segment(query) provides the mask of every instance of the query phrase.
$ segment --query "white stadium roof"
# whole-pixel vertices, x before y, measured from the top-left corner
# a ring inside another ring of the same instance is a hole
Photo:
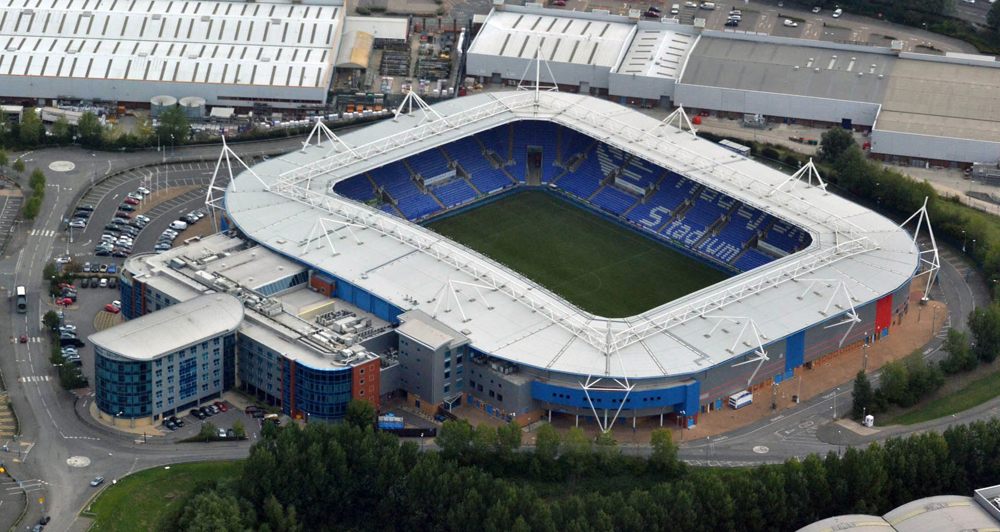
[[[893,222],[865,208],[805,184],[643,114],[607,101],[577,94],[525,91],[481,94],[444,102],[432,107],[437,114],[418,111],[346,134],[340,144],[314,145],[265,162],[239,174],[226,191],[226,210],[241,230],[261,244],[348,281],[405,310],[419,309],[469,338],[477,349],[517,363],[572,374],[648,378],[691,374],[746,355],[757,346],[754,327],[764,345],[894,291],[906,283],[918,268],[919,256],[911,236]],[[494,126],[522,119],[548,119],[601,140],[809,230],[813,243],[805,250],[630,318],[611,319],[590,315],[506,267],[419,226],[331,193],[333,184],[365,171]],[[725,320],[740,321],[740,327],[719,326]]]
[[[281,3],[246,3],[217,1],[114,0],[0,0],[0,76],[37,76],[105,80],[227,84],[288,87],[327,87],[339,34],[339,6]]]

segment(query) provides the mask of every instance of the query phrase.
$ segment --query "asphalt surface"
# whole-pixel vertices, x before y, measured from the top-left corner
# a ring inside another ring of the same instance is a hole
[[[88,481],[99,474],[110,480],[139,469],[181,461],[230,458],[245,456],[251,442],[225,442],[184,446],[136,443],[135,437],[119,435],[78,414],[74,404],[89,400],[86,390],[80,398],[60,388],[55,372],[48,361],[48,345],[44,341],[12,345],[8,356],[0,357],[0,370],[22,432],[16,440],[5,442],[9,451],[0,454],[10,473],[20,482],[19,490],[0,491],[0,528],[9,528],[21,513],[16,510],[27,493],[28,510],[23,524],[35,523],[43,513],[52,517],[48,530],[69,530],[77,520],[77,515],[96,490],[89,488]],[[0,261],[0,284],[8,297],[0,323],[0,339],[24,333],[33,338],[42,337],[41,316],[50,308],[41,277],[42,268],[51,258],[69,253],[86,258],[94,228],[89,228],[71,244],[62,220],[79,194],[92,183],[127,168],[191,158],[217,159],[218,146],[179,149],[166,155],[154,152],[107,154],[72,148],[52,149],[16,155],[27,163],[26,177],[35,167],[45,170],[49,184],[39,219],[21,225]],[[78,303],[66,311],[68,319],[81,326],[81,337],[86,335],[85,327],[104,303],[117,298],[117,291],[106,289],[80,289]],[[299,137],[269,142],[235,145],[234,149],[245,156],[294,150],[302,145]],[[28,288],[28,313],[16,314],[10,295],[17,284]],[[171,179],[193,179],[205,176],[202,168],[190,168],[186,174],[180,172]],[[55,161],[73,161],[73,171],[53,172],[48,166]],[[203,194],[200,203],[196,199],[175,206],[175,211],[190,210],[205,203]],[[89,373],[93,373],[91,346],[81,349]],[[165,227],[177,214],[171,211],[158,218]],[[102,203],[116,201],[114,189]],[[133,191],[138,182],[130,182],[120,185]],[[153,221],[144,232],[159,232]],[[147,244],[140,238],[135,251]]]
[[[46,342],[12,343],[11,356],[0,357],[0,369],[20,422],[21,434],[0,457],[20,484],[13,491],[9,485],[0,490],[0,527],[9,527],[21,512],[15,511],[27,497],[28,509],[24,523],[34,523],[43,513],[52,517],[48,530],[86,529],[89,523],[77,516],[97,490],[88,487],[88,481],[99,474],[112,481],[138,469],[185,461],[244,457],[253,440],[204,444],[172,444],[199,425],[190,418],[187,427],[170,436],[139,438],[97,424],[84,413],[92,399],[88,389],[77,395],[61,390],[49,361]],[[63,230],[63,218],[85,188],[118,171],[141,165],[163,163],[163,155],[152,152],[112,156],[75,149],[59,149],[23,154],[29,172],[37,166],[47,171],[50,185],[39,219],[29,226],[20,227],[7,254],[0,258],[0,282],[9,295],[14,285],[23,284],[29,288],[29,312],[17,315],[10,300],[4,310],[7,319],[0,318],[0,337],[11,337],[24,333],[34,338],[41,337],[41,316],[49,307],[40,274],[45,262],[66,252],[87,260],[100,226],[89,227],[69,243],[69,234]],[[842,415],[850,403],[849,384],[751,426],[712,439],[682,442],[680,456],[692,464],[729,466],[779,461],[789,457],[833,450],[844,444],[863,445],[872,440],[923,429],[919,426],[884,431],[866,440],[839,433],[831,425],[835,400]],[[931,293],[951,306],[951,327],[965,328],[965,314],[988,299],[983,281],[962,262],[960,251],[945,251],[940,283]],[[103,304],[117,297],[117,289],[80,289],[78,303],[66,311],[68,320],[77,324],[85,338]],[[154,220],[140,236],[135,251],[143,251],[163,226],[180,214],[203,204],[203,192],[153,210]],[[170,154],[171,174],[168,183],[198,185],[205,176],[204,166],[177,167],[178,159],[196,157],[214,161],[218,147],[184,149]],[[99,216],[110,216],[106,210],[145,179],[146,171],[137,171],[115,185],[101,188],[91,198],[99,202]],[[250,154],[299,148],[298,138],[236,147],[238,151]],[[995,414],[998,401],[937,423],[965,422]],[[48,170],[50,162],[74,161],[75,170],[59,173]],[[93,378],[92,347],[81,349],[88,377]],[[939,357],[940,338],[927,348],[928,358]],[[648,448],[624,446],[624,452],[645,454]],[[91,261],[111,262],[102,257]]]

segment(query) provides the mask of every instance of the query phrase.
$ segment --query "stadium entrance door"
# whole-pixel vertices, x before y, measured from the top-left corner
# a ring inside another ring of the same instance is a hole
[[[542,149],[542,147],[529,145],[527,148],[527,167],[525,170],[525,180],[527,185],[532,186],[537,186],[541,184]]]

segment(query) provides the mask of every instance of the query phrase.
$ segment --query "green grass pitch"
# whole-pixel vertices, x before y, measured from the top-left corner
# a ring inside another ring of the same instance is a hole
[[[510,196],[476,209],[431,223],[427,227],[451,239],[501,262],[583,309],[599,316],[624,317],[640,313],[723,280],[727,275],[676,251],[540,191],[527,191]]]

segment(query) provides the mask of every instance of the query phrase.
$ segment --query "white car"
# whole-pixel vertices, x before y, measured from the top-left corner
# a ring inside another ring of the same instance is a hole
[[[119,300],[115,300],[110,304],[113,306],[120,309],[121,307],[121,303]]]
[[[841,8],[836,8],[838,9],[835,9],[831,16],[834,18],[838,18],[842,15],[843,11]]]
[[[176,220],[170,223],[170,229],[173,229],[179,231],[185,230],[188,226],[188,224],[181,220]]]
[[[821,12],[821,8],[820,6],[816,6],[812,9],[812,13],[816,14]]]
[[[787,27],[798,27],[798,23],[794,21],[789,19],[785,19],[782,24]]]
[[[75,332],[77,329],[75,325],[71,324],[65,324],[61,326],[60,325],[59,330],[61,332]]]
[[[150,190],[144,187],[138,187],[136,191],[141,194],[145,195],[149,195],[151,193]]]
[[[74,228],[86,228],[86,223],[84,220],[80,219],[75,219],[69,223],[69,227]]]
[[[135,220],[142,223],[148,223],[152,220],[150,218],[144,215],[137,215],[136,217],[135,215]]]

